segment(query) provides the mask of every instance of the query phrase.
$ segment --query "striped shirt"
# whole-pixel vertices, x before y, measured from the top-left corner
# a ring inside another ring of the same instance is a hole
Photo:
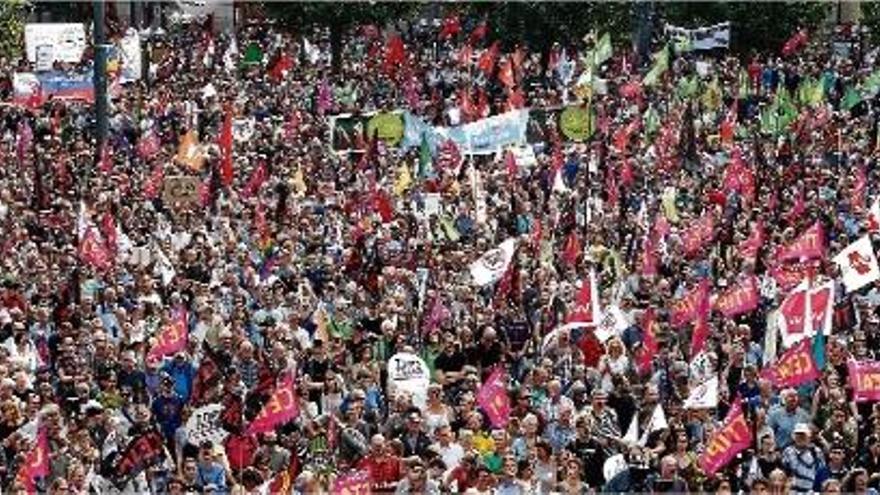
[[[790,474],[792,482],[791,485],[792,492],[812,492],[817,474],[824,462],[822,455],[818,448],[811,446],[801,449],[795,445],[791,445],[783,451],[782,460],[783,465]]]

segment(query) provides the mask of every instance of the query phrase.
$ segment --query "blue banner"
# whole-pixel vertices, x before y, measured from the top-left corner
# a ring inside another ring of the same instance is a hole
[[[448,140],[454,141],[462,154],[491,154],[508,145],[526,142],[526,133],[529,121],[529,110],[521,109],[483,119],[456,127],[433,127],[408,112],[404,112],[404,134],[401,144],[402,148],[407,149],[421,144],[422,134],[426,136],[431,152],[435,153],[438,146]]]

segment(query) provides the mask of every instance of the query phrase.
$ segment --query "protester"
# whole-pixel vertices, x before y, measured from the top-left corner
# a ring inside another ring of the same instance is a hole
[[[801,33],[784,51],[739,58],[722,47],[689,51],[658,34],[653,57],[644,63],[600,33],[542,51],[496,43],[490,21],[450,15],[436,23],[395,21],[384,27],[351,26],[336,54],[325,29],[294,32],[273,23],[244,23],[232,33],[213,33],[210,19],[143,34],[146,70],[127,83],[112,72],[108,139],[101,149],[96,142],[92,103],[10,93],[3,107],[0,180],[0,276],[0,483],[4,491],[186,493],[315,493],[369,488],[386,493],[580,493],[594,491],[875,493],[880,486],[879,366],[872,361],[880,335],[875,238],[879,229],[876,49],[839,57],[824,42]],[[5,79],[36,69],[31,62],[4,64]],[[132,32],[117,26],[114,41]]]

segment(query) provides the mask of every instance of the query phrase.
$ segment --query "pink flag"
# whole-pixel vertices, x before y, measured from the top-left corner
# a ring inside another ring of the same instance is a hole
[[[707,211],[699,220],[682,234],[682,238],[685,254],[688,256],[692,256],[698,253],[701,248],[714,237],[715,218],[711,211]]]
[[[709,328],[708,315],[704,316],[699,316],[695,322],[691,340],[690,353],[691,359],[704,350],[709,333]]]
[[[776,283],[784,292],[790,290],[796,286],[803,280],[818,270],[820,263],[818,259],[813,261],[802,263],[792,263],[774,266],[770,271],[771,276],[773,277]]]
[[[641,347],[636,357],[636,363],[639,373],[644,374],[648,373],[651,369],[652,358],[657,354],[659,346],[657,339],[657,325],[655,315],[654,308],[648,308],[644,313],[642,322],[643,332],[643,338]]]
[[[743,413],[738,397],[734,401],[727,415],[723,424],[715,433],[709,441],[703,453],[699,459],[699,463],[704,472],[711,476],[725,465],[739,453],[751,445],[752,437],[751,429]]]
[[[277,386],[271,397],[258,415],[248,426],[247,433],[249,435],[262,433],[273,430],[278,425],[283,424],[297,417],[299,413],[299,407],[297,401],[293,377],[291,373],[285,373],[283,379]]]
[[[24,485],[27,493],[37,493],[35,479],[48,477],[50,469],[49,458],[50,454],[46,428],[41,425],[38,430],[36,442],[33,448],[26,453],[24,461],[19,467],[16,479]]]
[[[484,384],[480,387],[477,397],[477,401],[480,406],[487,414],[494,428],[504,428],[508,423],[511,410],[510,400],[506,388],[503,368],[497,367]]]
[[[372,482],[369,470],[352,471],[345,475],[337,477],[333,486],[333,495],[370,495]],[[336,424],[332,420],[330,424]]]
[[[815,381],[821,374],[812,355],[812,340],[804,339],[797,344],[789,348],[777,361],[774,365],[762,371],[761,376],[767,379],[778,388],[796,387],[802,384]]]
[[[752,274],[738,281],[733,287],[732,287],[717,296],[714,304],[714,308],[723,314],[726,318],[731,318],[741,314],[749,312],[757,308],[759,300],[758,282],[757,277]]]
[[[853,398],[856,402],[873,401],[880,401],[880,362],[876,361],[859,361],[851,360],[848,364],[849,374],[849,383],[853,390]]]
[[[111,265],[111,256],[104,243],[100,238],[94,227],[88,227],[80,242],[79,248],[80,258],[88,264],[100,271],[108,270]]]
[[[247,198],[258,194],[261,187],[266,181],[268,177],[268,173],[266,168],[265,163],[261,162],[258,166],[252,173],[242,192],[243,197]]]
[[[674,327],[679,327],[695,319],[699,316],[708,314],[709,310],[709,297],[710,285],[708,280],[702,279],[698,285],[683,297],[672,302],[669,313],[670,324]]]
[[[791,243],[777,252],[777,260],[781,262],[799,259],[803,261],[819,258],[824,258],[826,253],[825,236],[824,229],[821,223],[818,221]]]
[[[162,329],[155,344],[149,351],[147,359],[155,361],[160,359],[164,356],[176,353],[186,349],[188,342],[187,316],[185,311],[181,311],[178,315],[173,318],[171,322]]]
[[[737,246],[739,252],[742,257],[748,260],[754,260],[757,256],[758,252],[765,242],[765,230],[763,221],[759,221],[753,228],[751,235]]]

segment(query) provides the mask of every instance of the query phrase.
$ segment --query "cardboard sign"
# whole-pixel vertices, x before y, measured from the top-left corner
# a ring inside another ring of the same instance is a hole
[[[183,205],[196,204],[200,201],[199,190],[199,180],[197,177],[183,176],[170,176],[165,178],[163,185],[163,202],[167,205],[179,204]]]

